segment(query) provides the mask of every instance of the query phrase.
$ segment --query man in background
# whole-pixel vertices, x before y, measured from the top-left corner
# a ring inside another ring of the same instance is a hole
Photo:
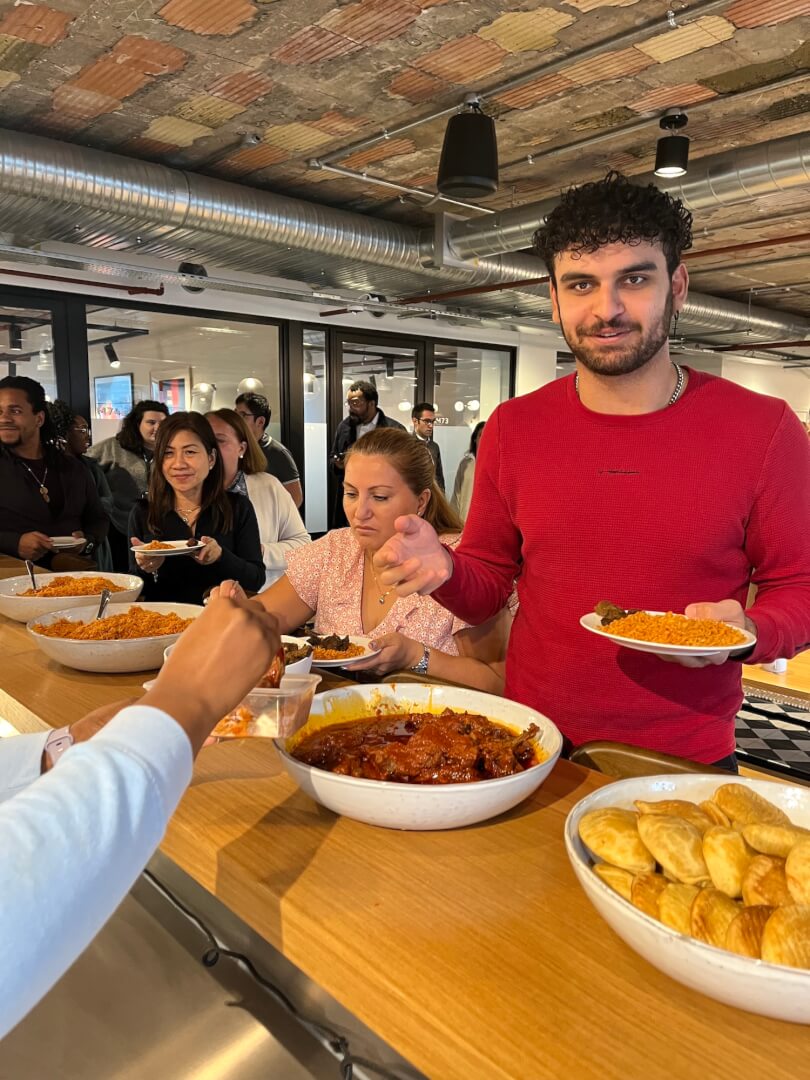
[[[404,426],[394,419],[387,417],[378,405],[378,392],[374,383],[358,380],[351,384],[347,392],[346,405],[350,414],[340,422],[336,431],[330,456],[330,463],[338,481],[330,528],[346,527],[348,523],[343,508],[343,491],[344,457],[348,449],[362,436],[378,427],[391,427],[405,430]]]
[[[440,448],[434,440],[435,412],[432,403],[423,402],[415,405],[412,411],[413,430],[416,438],[426,444],[433,460],[437,483],[444,493],[445,485]]]
[[[267,398],[263,395],[252,392],[246,392],[236,397],[235,410],[246,422],[255,436],[267,460],[267,471],[278,479],[290,494],[296,507],[300,507],[303,501],[303,492],[300,481],[299,471],[291,454],[281,443],[273,439],[267,430],[271,416],[271,409]]]
[[[94,547],[107,538],[109,520],[102,506],[91,473],[75,457],[66,455],[58,448],[42,385],[26,376],[9,376],[0,380],[0,552],[51,568],[57,551],[53,538],[75,537],[77,543],[66,549],[72,557],[81,554],[92,555]],[[69,557],[64,554],[65,565],[53,569],[69,569]]]

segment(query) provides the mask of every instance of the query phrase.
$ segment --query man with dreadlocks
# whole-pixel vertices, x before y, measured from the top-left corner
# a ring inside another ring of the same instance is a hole
[[[663,658],[594,639],[579,626],[579,618],[603,598],[631,608],[680,611],[692,617],[721,619],[755,632],[759,640],[745,659],[755,663],[793,655],[810,645],[810,450],[801,422],[786,404],[673,362],[669,347],[669,325],[687,299],[688,275],[680,254],[691,245],[691,216],[679,201],[651,186],[639,186],[615,173],[567,192],[536,235],[535,244],[549,271],[553,314],[576,360],[576,373],[499,406],[488,421],[478,452],[473,496],[461,543],[454,552],[442,547],[422,518],[400,518],[397,533],[375,556],[380,585],[404,595],[429,592],[455,615],[474,624],[502,608],[517,576],[520,607],[510,636],[505,695],[547,713],[574,744],[608,738],[736,770],[734,720],[742,699],[740,654],[667,663]],[[751,582],[759,586],[755,602],[744,610]]]
[[[91,549],[106,538],[109,525],[90,472],[77,459],[62,452],[57,445],[55,432],[41,384],[25,376],[8,376],[0,380],[0,552],[32,561],[50,568],[56,555],[52,540],[54,536],[75,536],[78,542],[72,554]]]

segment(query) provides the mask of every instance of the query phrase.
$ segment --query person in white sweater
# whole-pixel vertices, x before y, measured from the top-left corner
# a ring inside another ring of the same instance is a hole
[[[261,676],[280,646],[277,620],[255,604],[216,596],[180,638],[152,687],[135,705],[123,702],[95,712],[56,732],[0,738],[0,1039],[13,1028],[74,962],[118,907],[161,840],[169,820],[191,778],[193,760],[216,723],[236,705]]]
[[[288,552],[312,541],[290,494],[276,477],[266,472],[266,459],[258,443],[242,417],[232,409],[222,408],[206,414],[217,440],[225,474],[224,482],[227,490],[245,495],[250,501],[257,516],[266,572],[265,588],[284,574]]]

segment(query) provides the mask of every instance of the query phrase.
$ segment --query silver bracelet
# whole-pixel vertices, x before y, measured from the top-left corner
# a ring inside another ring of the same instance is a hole
[[[423,645],[423,653],[419,661],[409,669],[411,671],[417,674],[423,675],[428,673],[429,660],[430,656],[430,649],[427,645]]]

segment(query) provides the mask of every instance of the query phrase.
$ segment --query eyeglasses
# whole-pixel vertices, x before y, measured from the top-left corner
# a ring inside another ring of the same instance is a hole
[[[417,418],[417,422],[431,426],[435,426],[435,419],[427,418]]]
[[[85,435],[90,434],[90,427],[73,427],[71,430],[74,432]]]
[[[346,399],[345,403],[347,407],[351,407],[353,405],[360,405],[364,403],[366,399],[363,396],[351,399]]]

